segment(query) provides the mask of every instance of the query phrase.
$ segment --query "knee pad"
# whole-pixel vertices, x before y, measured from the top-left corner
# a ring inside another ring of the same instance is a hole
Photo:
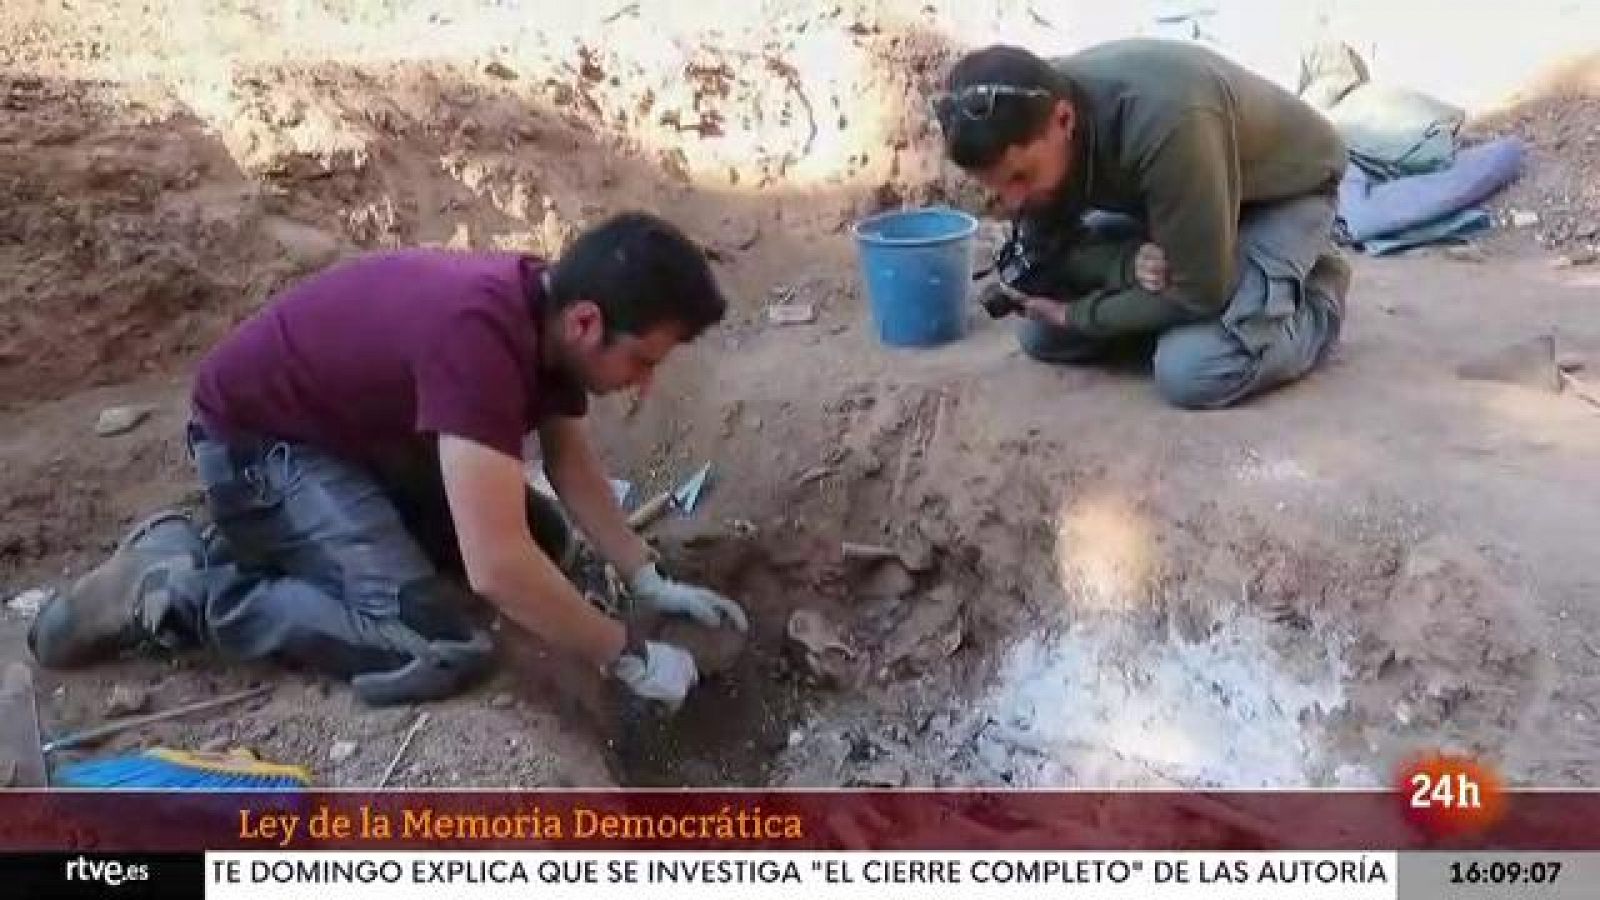
[[[475,602],[468,591],[455,589],[443,579],[436,578],[406,587],[401,593],[399,617],[373,621],[374,634],[394,655],[394,665],[369,669],[350,677],[351,687],[364,702],[376,706],[434,701],[451,696],[472,686],[493,668],[494,646],[488,633],[472,624],[466,604]]]
[[[375,706],[430,702],[454,696],[477,683],[492,668],[493,647],[488,635],[479,633],[466,641],[428,641],[395,669],[368,671],[353,677],[349,683],[362,702]]]

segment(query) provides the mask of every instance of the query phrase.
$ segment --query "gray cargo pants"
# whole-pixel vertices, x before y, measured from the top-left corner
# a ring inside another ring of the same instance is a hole
[[[1309,195],[1295,199],[1247,209],[1241,220],[1237,288],[1219,319],[1173,326],[1155,336],[1153,372],[1158,392],[1171,404],[1185,408],[1223,408],[1301,378],[1321,363],[1336,343],[1343,323],[1351,271],[1332,243],[1336,204],[1334,196]],[[1127,343],[1126,338],[1096,339],[1031,321],[1022,324],[1018,339],[1028,356],[1048,363],[1081,364],[1099,362]],[[1144,226],[1128,217],[1094,213],[1084,223],[1096,237],[1109,240],[1139,239]]]
[[[466,586],[436,455],[419,449],[378,470],[359,466],[299,443],[265,440],[233,447],[211,439],[196,422],[189,428],[189,444],[214,526],[207,539],[207,561],[187,589],[175,589],[164,636],[178,643],[200,643],[238,660],[272,659],[348,680],[361,699],[373,704],[421,702],[445,697],[468,687],[492,667],[493,645],[472,614],[477,602]],[[559,563],[571,541],[559,511],[529,490],[529,519],[536,539]]]

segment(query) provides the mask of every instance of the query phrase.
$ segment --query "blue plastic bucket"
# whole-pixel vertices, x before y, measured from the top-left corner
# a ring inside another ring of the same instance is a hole
[[[967,300],[971,284],[973,240],[978,224],[975,218],[957,210],[939,207],[883,213],[860,221],[853,227],[869,304],[880,340],[887,345],[913,347],[933,346],[956,340],[965,334],[968,311]]]

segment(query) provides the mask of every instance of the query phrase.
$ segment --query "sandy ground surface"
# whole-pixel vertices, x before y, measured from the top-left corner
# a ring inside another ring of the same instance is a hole
[[[729,4],[689,16],[646,3],[532,17],[515,4],[235,3],[161,24],[167,5],[21,2],[0,13],[0,187],[9,205],[0,236],[0,574],[0,659],[23,659],[30,589],[58,584],[95,563],[136,516],[162,504],[196,502],[180,443],[188,361],[279,285],[356,249],[417,243],[555,251],[583,224],[629,206],[667,210],[710,248],[737,301],[729,321],[676,359],[650,398],[606,400],[595,418],[614,472],[650,492],[711,459],[717,476],[692,521],[668,521],[655,532],[679,564],[746,601],[756,619],[753,646],[663,733],[620,731],[601,687],[506,630],[506,670],[475,694],[434,707],[391,782],[398,785],[783,784],[806,785],[1378,785],[1407,753],[1437,746],[1479,752],[1519,784],[1600,783],[1600,618],[1590,539],[1600,521],[1600,412],[1573,396],[1458,379],[1457,364],[1541,333],[1600,369],[1600,269],[1582,262],[1600,218],[1588,167],[1600,129],[1586,74],[1496,106],[1479,131],[1517,130],[1534,144],[1534,168],[1498,205],[1560,227],[1502,228],[1474,251],[1357,261],[1352,320],[1336,359],[1312,380],[1232,412],[1193,415],[1161,407],[1142,372],[1053,370],[1022,359],[1006,326],[975,316],[967,339],[932,352],[893,352],[877,345],[856,279],[847,225],[862,213],[904,202],[979,200],[937,163],[919,96],[960,44],[982,34],[1039,39],[1117,29],[1073,4]],[[273,688],[253,705],[128,734],[94,749],[240,747],[311,766],[324,784],[375,785],[418,710],[363,710],[342,687],[189,657],[39,675],[46,733],[97,723],[113,705],[156,708],[258,682]],[[117,405],[150,410],[130,433],[97,437],[96,416]],[[774,325],[766,310],[775,299],[814,305],[814,323]],[[888,546],[901,560],[845,559],[841,541]],[[789,638],[793,612],[827,639]]]

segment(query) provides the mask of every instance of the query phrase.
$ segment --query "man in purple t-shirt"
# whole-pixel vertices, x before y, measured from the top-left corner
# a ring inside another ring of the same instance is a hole
[[[617,217],[581,235],[554,266],[520,255],[419,250],[369,255],[336,266],[285,291],[208,354],[196,372],[189,442],[215,528],[204,534],[182,513],[162,512],[137,525],[108,560],[40,611],[28,638],[36,660],[57,667],[87,664],[138,644],[208,644],[234,659],[281,659],[347,679],[361,698],[376,704],[426,701],[454,694],[488,671],[493,651],[487,635],[467,614],[467,585],[524,628],[595,663],[637,696],[676,708],[698,679],[692,657],[680,647],[637,639],[626,625],[594,609],[560,571],[570,545],[563,515],[525,486],[523,439],[536,432],[550,484],[599,553],[628,578],[637,608],[689,616],[711,626],[748,627],[740,606],[714,592],[666,578],[618,505],[582,422],[589,395],[645,386],[670,351],[721,319],[726,305],[702,252],[668,222],[636,212]]]

